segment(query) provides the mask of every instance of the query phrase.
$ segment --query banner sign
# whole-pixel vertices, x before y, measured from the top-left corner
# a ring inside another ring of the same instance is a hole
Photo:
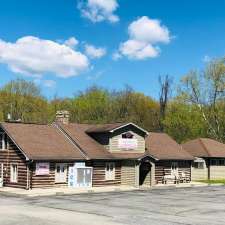
[[[36,175],[49,175],[50,168],[50,164],[48,163],[36,163]]]
[[[121,138],[122,139],[118,139],[118,148],[127,149],[135,149],[139,146],[138,145],[137,139]]]

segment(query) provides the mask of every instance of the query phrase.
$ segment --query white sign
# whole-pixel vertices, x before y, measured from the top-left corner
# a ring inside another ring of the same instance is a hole
[[[70,187],[74,187],[75,185],[75,167],[74,166],[70,166],[69,168],[68,181],[68,186]]]
[[[36,175],[49,175],[50,167],[49,163],[36,163]]]
[[[122,138],[118,140],[118,147],[124,149],[135,149],[139,146],[138,145],[137,139]]]

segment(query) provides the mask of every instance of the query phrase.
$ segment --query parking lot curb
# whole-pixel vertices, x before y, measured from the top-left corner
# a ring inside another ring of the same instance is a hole
[[[91,194],[103,193],[122,192],[127,192],[142,191],[161,190],[172,190],[186,188],[211,187],[224,186],[225,186],[224,184],[207,184],[203,183],[201,184],[197,184],[179,185],[173,184],[166,186],[162,186],[144,187],[140,187],[128,188],[124,189],[119,187],[117,187],[110,189],[104,189],[100,190],[96,189],[90,189],[78,191],[70,191],[72,190],[67,191],[63,191],[57,190],[52,192],[44,193],[46,192],[40,193],[25,193],[21,193],[13,192],[12,190],[8,191],[4,191],[0,190],[0,194],[3,196],[20,197],[43,197],[52,196],[71,195]]]

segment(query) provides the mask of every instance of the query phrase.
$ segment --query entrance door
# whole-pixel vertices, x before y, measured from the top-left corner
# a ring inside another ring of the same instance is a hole
[[[56,164],[55,179],[55,183],[66,183],[67,179],[67,165],[62,163],[58,163],[60,164]]]
[[[150,186],[151,184],[151,164],[148,162],[142,162],[139,169],[139,183],[140,187],[142,185]]]
[[[171,167],[171,175],[176,176],[177,178],[178,174],[178,163],[176,162],[172,162]]]

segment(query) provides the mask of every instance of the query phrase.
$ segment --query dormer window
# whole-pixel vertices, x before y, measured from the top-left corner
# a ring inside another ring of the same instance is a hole
[[[125,132],[127,133],[122,134],[122,138],[125,139],[131,139],[135,136],[131,133],[129,132]]]
[[[0,150],[6,150],[8,147],[7,135],[4,133],[0,133]]]

